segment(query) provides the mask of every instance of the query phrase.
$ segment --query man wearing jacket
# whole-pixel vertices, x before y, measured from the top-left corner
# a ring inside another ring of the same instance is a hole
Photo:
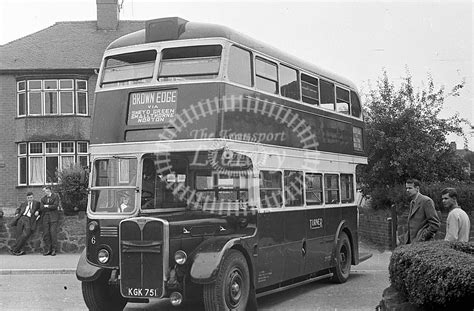
[[[10,254],[18,256],[25,254],[25,253],[22,249],[23,247],[34,230],[36,226],[36,222],[38,215],[39,217],[40,202],[34,200],[33,192],[28,192],[26,195],[26,202],[21,203],[19,207],[15,211],[17,234],[16,242],[10,250]]]
[[[408,179],[406,182],[406,190],[410,199],[411,199],[408,220],[408,228],[406,244],[409,244],[415,242],[427,241],[433,239],[440,226],[440,221],[432,199],[424,195],[419,192],[421,184],[419,180],[415,179]]]
[[[52,193],[51,187],[47,186],[43,188],[45,195],[41,199],[41,215],[43,222],[43,234],[44,250],[43,255],[45,256],[49,255],[54,256],[56,255],[57,247],[57,234],[59,215],[58,209],[59,205],[59,197],[56,193]]]

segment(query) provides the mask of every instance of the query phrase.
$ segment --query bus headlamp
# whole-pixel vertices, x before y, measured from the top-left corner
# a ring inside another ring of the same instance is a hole
[[[176,252],[174,256],[175,262],[179,265],[183,265],[187,260],[187,255],[184,251],[180,250],[176,251]]]
[[[92,232],[96,230],[98,227],[98,222],[96,221],[91,221],[88,226],[88,230]]]
[[[98,261],[103,264],[107,263],[109,261],[110,257],[109,251],[105,249],[100,249],[98,253]]]

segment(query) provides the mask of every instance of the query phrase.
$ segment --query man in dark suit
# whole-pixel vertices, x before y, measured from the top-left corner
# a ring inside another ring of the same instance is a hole
[[[55,256],[57,249],[57,234],[59,215],[58,209],[59,205],[59,197],[56,193],[52,193],[51,187],[47,186],[43,188],[45,195],[41,199],[41,215],[43,223],[43,234],[44,250],[43,254],[44,256],[48,255]]]
[[[33,192],[28,192],[26,195],[27,200],[18,207],[15,212],[17,233],[16,244],[10,249],[10,253],[17,256],[25,254],[25,253],[22,249],[24,245],[34,230],[36,226],[36,221],[39,216],[40,202],[34,200]]]
[[[424,195],[419,192],[421,184],[419,180],[415,179],[408,179],[406,182],[406,190],[411,200],[408,221],[408,229],[406,241],[406,245],[415,242],[427,241],[433,239],[440,226],[440,220],[436,211],[433,200],[427,196]]]

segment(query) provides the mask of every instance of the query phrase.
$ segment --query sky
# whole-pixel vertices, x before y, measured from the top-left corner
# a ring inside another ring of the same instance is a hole
[[[473,49],[473,20],[474,0],[448,1],[339,1],[227,1],[223,0],[205,1],[118,0],[122,5],[120,20],[145,20],[173,16],[178,16],[191,21],[224,25],[281,49],[295,56],[346,77],[354,82],[362,93],[367,92],[386,70],[390,79],[397,85],[409,71],[415,86],[421,87],[427,82],[428,76],[432,77],[436,86],[444,86],[447,94],[455,84],[466,81],[459,97],[447,96],[441,117],[448,117],[457,113],[474,125]],[[0,45],[41,30],[61,21],[73,21],[96,20],[96,0],[0,0]],[[464,143],[460,137],[449,136],[448,140],[457,142],[458,148],[462,148]],[[469,137],[469,150],[474,150],[474,137]]]

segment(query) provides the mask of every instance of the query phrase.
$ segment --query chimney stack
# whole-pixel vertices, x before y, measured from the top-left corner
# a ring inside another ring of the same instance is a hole
[[[118,26],[119,20],[119,13],[120,9],[118,4],[118,0],[96,0],[97,8],[97,28],[100,30],[116,30]]]

